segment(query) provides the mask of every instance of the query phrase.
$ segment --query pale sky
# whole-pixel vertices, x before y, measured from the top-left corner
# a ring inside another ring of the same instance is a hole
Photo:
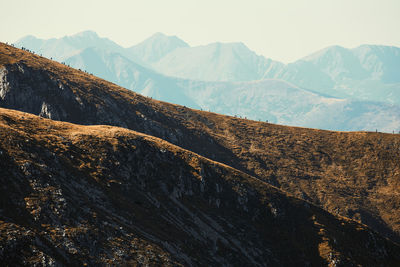
[[[95,0],[0,0],[1,13],[0,20],[0,41],[13,42],[22,37],[29,34],[42,38],[60,37],[77,33],[86,30],[96,31],[101,37],[106,37],[125,47],[131,46],[158,32],[177,36],[193,46],[207,44],[213,42],[242,42],[258,54],[287,63],[291,62],[318,50],[331,45],[339,45],[350,48],[365,44],[376,44],[400,46],[400,0],[240,0],[113,0],[109,1]]]

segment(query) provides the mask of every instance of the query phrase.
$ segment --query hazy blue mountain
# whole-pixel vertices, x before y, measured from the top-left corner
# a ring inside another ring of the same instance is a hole
[[[149,38],[136,45],[133,46],[127,49],[131,54],[140,59],[148,64],[151,64],[160,60],[164,56],[178,48],[189,47],[189,45],[182,40],[175,36],[168,36],[161,33],[156,33]]]
[[[73,56],[64,60],[68,65],[85,70],[97,76],[132,90],[160,100],[193,107],[194,108],[201,108],[194,101],[185,95],[185,90],[176,84],[176,79],[165,76],[155,72],[140,65],[117,53],[110,52],[91,47],[81,50]]]
[[[100,38],[95,32],[91,31],[86,31],[70,36],[66,36],[58,39],[54,38],[46,40],[37,38],[33,36],[28,36],[20,39],[15,43],[19,47],[27,47],[37,52],[42,54],[47,57],[51,57],[56,60],[61,61],[71,56],[80,50],[90,47],[94,47],[105,50],[110,51],[116,52],[120,52],[124,49],[122,47],[110,40],[106,38]]]
[[[92,32],[84,32],[79,34],[58,39],[43,40],[30,36],[24,38],[18,44],[48,56],[58,55],[60,61],[64,61],[73,67],[82,69],[127,88],[154,98],[195,108],[200,108],[220,113],[290,125],[335,130],[365,130],[400,131],[399,48],[367,45],[352,49],[335,46],[326,48],[293,63],[287,65],[258,56],[241,43],[232,43],[228,44],[216,43],[204,46],[190,47],[179,38],[157,34],[135,46],[125,49],[105,38],[101,38]],[[186,79],[166,76],[166,74],[188,78]]]
[[[56,40],[55,38],[46,40],[37,38],[35,36],[31,35],[24,36],[26,37],[21,38],[15,42],[15,45],[18,47],[24,47],[28,48],[33,51],[38,52],[44,52],[48,53],[49,48],[47,46],[44,50],[46,51],[41,51],[41,47],[42,48],[44,43],[47,42],[55,42],[52,40]]]
[[[367,45],[363,45],[353,49],[348,49],[338,46],[334,46],[326,48],[302,59],[302,61],[307,61],[323,72],[330,76],[337,84],[348,80],[354,80],[358,81],[367,80],[373,80],[380,81],[383,83],[400,83],[400,48],[388,46]]]
[[[263,79],[278,79],[292,83],[300,87],[306,88],[318,91],[322,93],[331,93],[331,89],[335,86],[335,83],[330,76],[322,71],[317,67],[311,63],[303,60],[300,60],[293,63],[288,64],[281,68],[277,71],[272,72],[267,69],[262,78]]]
[[[280,68],[283,64],[263,57],[256,54],[250,50],[242,43],[215,43],[203,46],[179,48],[168,54],[152,65],[158,71],[166,75],[196,80],[215,81],[244,81],[257,80],[261,78],[266,70],[273,72]]]
[[[349,49],[338,46],[333,46],[325,48],[301,59],[286,65],[257,55],[241,43],[215,43],[203,46],[190,47],[178,38],[177,44],[156,54],[151,60],[145,60],[154,69],[163,74],[187,79],[209,81],[248,81],[264,79],[280,79],[291,83],[299,87],[309,89],[320,93],[342,98],[348,98],[375,102],[379,101],[391,104],[400,104],[400,48],[385,46],[363,45],[353,49]],[[142,49],[146,47],[148,51],[152,51],[154,46],[159,48],[169,37],[157,34],[141,44]],[[144,59],[149,58],[147,51],[142,53]]]
[[[358,58],[351,50],[344,48],[340,46],[331,46],[308,56],[302,59],[302,60],[310,63],[318,69],[329,76],[330,76],[333,81],[338,82],[345,79],[351,79],[360,80],[368,78],[368,73],[362,66]]]
[[[316,92],[300,88],[292,84],[279,80],[265,80],[246,82],[205,82],[180,80],[179,85],[186,89],[186,94],[193,99],[204,109],[224,114],[240,116],[255,120],[260,120],[289,125],[334,130],[367,130],[372,131],[376,129],[388,132],[400,130],[400,107],[396,105],[385,104],[380,102],[362,101],[336,98],[322,95]]]
[[[137,58],[126,49],[107,38],[99,37],[94,31],[84,31],[71,36],[67,36],[60,38],[54,38],[46,40],[44,39],[39,39],[33,36],[27,36],[20,39],[15,43],[17,47],[25,47],[30,49],[49,58],[52,58],[58,61],[64,61],[68,58],[78,53],[82,50],[91,47],[110,52],[118,53],[140,64],[145,65],[139,58]]]
[[[353,49],[348,49],[338,46],[328,47],[290,64],[288,64],[279,72],[274,72],[266,71],[263,77],[265,79],[269,78],[280,79],[290,82],[298,86],[311,89],[322,93],[344,98],[348,98],[372,101],[379,101],[400,104],[400,48],[387,46],[363,45]]]
[[[303,89],[282,80],[265,80],[245,82],[212,82],[188,80],[168,77],[141,66],[116,53],[112,53],[93,48],[87,48],[65,61],[76,68],[86,69],[98,76],[150,97],[161,100],[176,103],[194,108],[208,110],[219,113],[240,116],[256,120],[260,120],[289,125],[336,130],[365,130],[396,131],[400,130],[400,109],[396,106],[373,102],[363,101],[355,101],[330,97],[309,90]]]
[[[391,46],[364,45],[362,45],[352,50],[353,53],[358,57],[359,61],[364,69],[368,72],[370,78],[375,80],[379,80],[385,83],[400,83],[400,48]]]

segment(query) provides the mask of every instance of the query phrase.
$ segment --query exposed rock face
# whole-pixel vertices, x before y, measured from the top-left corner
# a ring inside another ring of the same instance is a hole
[[[124,129],[105,126],[81,126],[44,119],[28,114],[0,108],[0,138],[4,141],[0,144],[1,210],[0,232],[1,236],[0,259],[7,265],[75,265],[136,264],[141,265],[230,266],[234,265],[249,266],[316,266],[387,265],[400,263],[400,247],[362,225],[350,220],[336,217],[309,203],[289,196],[277,189],[251,176],[178,147],[160,139]]]
[[[63,84],[60,80],[55,79],[49,75],[46,71],[33,69],[28,67],[23,63],[19,63],[14,65],[0,68],[0,91],[1,107],[14,108],[27,112],[40,115],[47,118],[59,120],[70,120],[76,115],[76,111],[81,111],[81,106],[75,97],[71,89]]]
[[[161,138],[213,160],[223,163],[254,177],[267,182],[323,208],[332,213],[356,219],[395,241],[400,241],[400,164],[397,160],[400,156],[400,136],[376,133],[346,133],[322,131],[281,126],[229,117],[190,109],[149,99],[92,76],[8,46],[1,45],[0,65],[2,69],[0,81],[0,106],[29,112],[35,114],[80,124],[104,124],[120,126]],[[216,206],[221,206],[222,200],[215,200]],[[272,207],[273,214],[281,214]]]

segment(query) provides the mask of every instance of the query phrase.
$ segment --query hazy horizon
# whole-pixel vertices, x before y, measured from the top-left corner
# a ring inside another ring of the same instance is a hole
[[[336,45],[351,48],[364,44],[371,44],[393,46],[400,46],[400,37],[398,33],[400,2],[395,0],[376,1],[372,0],[336,1],[328,0],[288,1],[263,1],[257,0],[241,2],[223,0],[219,1],[173,0],[167,2],[152,0],[146,2],[117,0],[112,2],[100,1],[77,1],[59,2],[47,0],[33,1],[24,1],[20,0],[10,1],[0,0],[4,10],[8,10],[0,18],[1,24],[10,26],[0,28],[0,39],[5,42],[13,42],[29,34],[42,39],[57,38],[88,30],[96,31],[99,36],[109,38],[124,47],[136,44],[157,32],[177,36],[192,46],[196,46],[216,42],[242,42],[257,54],[286,63],[292,62],[306,55],[329,46]]]
[[[20,40],[28,36],[33,36],[39,39],[48,40],[53,38],[58,39],[65,37],[73,36],[82,33],[89,32],[93,32],[97,34],[101,38],[106,38],[114,42],[120,46],[124,48],[128,48],[138,44],[157,34],[162,34],[169,37],[176,37],[187,43],[190,47],[204,46],[215,43],[244,43],[248,47],[246,43],[240,41],[236,42],[224,42],[218,41],[197,45],[193,45],[178,36],[174,35],[168,35],[162,32],[155,32],[144,39],[139,41],[139,42],[128,45],[125,46],[106,36],[99,35],[96,31],[89,29],[71,34],[58,37],[42,38],[31,34],[23,36],[9,43],[16,43]],[[327,48],[332,47],[338,46],[347,49],[353,49],[363,45],[370,45],[387,46],[400,47],[400,45],[398,46],[371,43],[367,44],[368,43],[364,43],[352,47],[348,47],[335,44],[329,45],[331,46],[321,47],[318,49],[307,54],[301,56],[291,61],[287,62],[282,61],[283,63],[287,64],[292,63],[303,58],[311,55]],[[273,60],[279,61],[281,60],[277,60],[271,56],[261,54],[254,51],[259,55],[267,58],[271,58]]]

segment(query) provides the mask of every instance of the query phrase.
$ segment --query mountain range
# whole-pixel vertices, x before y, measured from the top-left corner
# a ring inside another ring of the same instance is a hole
[[[249,49],[242,43],[215,43],[202,46],[192,47],[175,36],[168,36],[158,33],[138,44],[128,48],[124,48],[105,38],[100,38],[96,33],[88,31],[58,39],[43,40],[30,36],[20,39],[15,45],[28,48],[46,56],[64,62],[74,67],[86,70],[98,76],[139,93],[161,100],[179,104],[194,108],[214,111],[224,114],[289,125],[335,130],[400,131],[400,83],[399,79],[400,49],[396,47],[365,45],[352,49],[335,46],[329,47],[287,65],[258,55]]]
[[[284,126],[217,114],[151,99],[79,70],[1,43],[0,48],[0,155],[0,260],[5,266],[28,265],[90,265],[219,266],[223,265],[288,266],[398,266],[400,262],[400,232],[399,165],[400,135],[369,132],[336,132]]]

